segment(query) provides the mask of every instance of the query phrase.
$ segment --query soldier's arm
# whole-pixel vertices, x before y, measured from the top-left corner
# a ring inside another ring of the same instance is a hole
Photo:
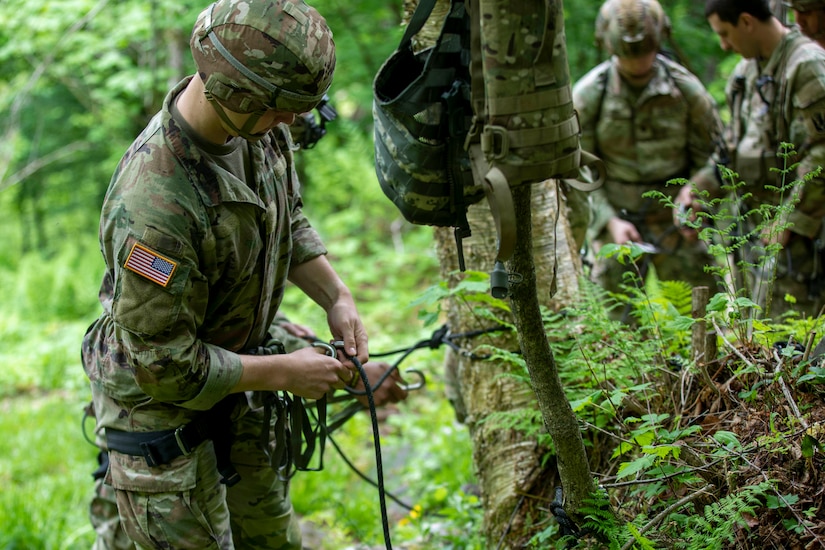
[[[799,148],[802,155],[795,174],[801,181],[809,174],[825,166],[825,64],[820,57],[816,61],[805,62],[800,67],[796,80],[798,84],[793,96],[793,116],[790,130],[792,143],[803,143]],[[799,202],[788,219],[793,225],[791,231],[812,238],[817,237],[825,211],[825,173],[814,177],[807,176],[808,180],[800,188]],[[788,202],[794,198],[788,197]]]

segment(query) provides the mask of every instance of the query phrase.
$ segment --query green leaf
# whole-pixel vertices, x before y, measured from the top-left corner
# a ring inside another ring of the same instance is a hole
[[[612,454],[611,458],[615,458],[634,449],[635,446],[628,442],[621,441],[614,450]]]
[[[739,441],[737,436],[732,432],[720,430],[713,434],[713,438],[718,442],[724,446],[728,448],[741,448],[741,444]]]
[[[622,463],[619,468],[616,479],[621,479],[632,476],[640,472],[643,472],[650,468],[656,462],[657,457],[653,455],[643,455],[643,456],[631,462]]]
[[[814,455],[816,451],[822,449],[822,444],[815,438],[808,434],[804,434],[801,444],[801,450],[803,457],[807,459],[811,459]]]
[[[648,430],[634,434],[633,440],[640,446],[645,446],[649,445],[654,441],[655,437],[655,433],[651,430]]]
[[[643,453],[656,456],[662,459],[666,458],[672,454],[674,458],[678,459],[681,451],[681,447],[677,445],[657,445],[655,446],[646,446],[641,449]]]

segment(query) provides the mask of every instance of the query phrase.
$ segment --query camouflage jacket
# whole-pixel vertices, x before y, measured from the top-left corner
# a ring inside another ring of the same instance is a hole
[[[788,163],[800,162],[796,175],[800,177],[819,166],[825,165],[825,52],[794,28],[785,36],[768,60],[744,59],[740,61],[729,78],[726,88],[727,101],[731,111],[731,121],[726,131],[727,159],[714,159],[719,162],[728,161],[728,166],[739,174],[739,179],[747,184],[745,192],[752,193],[758,201],[777,205],[781,199],[778,193],[765,188],[765,185],[777,186],[781,184],[781,175],[770,168],[782,168],[783,160],[777,158],[780,142],[792,143],[799,154]],[[822,181],[820,177],[805,185],[802,198],[789,220],[794,224],[791,231],[810,237],[817,234],[825,208]]]
[[[595,223],[604,223],[622,209],[640,214],[654,208],[664,211],[659,205],[643,198],[642,194],[655,188],[674,196],[679,191],[676,186],[664,187],[668,180],[677,177],[689,177],[706,163],[712,152],[721,127],[715,102],[698,79],[683,67],[659,54],[654,61],[654,76],[641,91],[633,91],[620,77],[615,57],[598,65],[582,77],[573,88],[573,99],[580,118],[582,130],[581,148],[604,159],[606,170],[605,186],[592,193]]]
[[[100,229],[101,248],[106,267],[100,292],[103,313],[87,331],[83,344],[83,365],[91,381],[99,426],[145,430],[160,429],[184,423],[198,411],[208,409],[225,397],[241,376],[239,352],[262,344],[280,303],[291,264],[298,264],[327,253],[320,239],[302,213],[302,203],[287,128],[283,125],[256,143],[242,140],[239,146],[248,148],[247,182],[237,178],[199,148],[170,115],[170,104],[187,83],[188,78],[168,94],[162,109],[127,151],[117,168],[104,200]],[[140,421],[131,413],[141,411]]]

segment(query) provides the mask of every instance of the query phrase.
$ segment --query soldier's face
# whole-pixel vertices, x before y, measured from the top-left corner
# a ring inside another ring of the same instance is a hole
[[[643,80],[651,76],[651,72],[656,56],[656,50],[636,57],[618,57],[617,63],[620,74],[632,81],[636,81]]]
[[[807,36],[814,37],[825,31],[825,10],[818,9],[802,11],[795,9],[793,9],[795,20],[803,33]]]
[[[746,58],[752,58],[757,56],[758,52],[749,38],[748,26],[741,15],[739,21],[736,25],[723,21],[714,13],[708,17],[708,22],[712,29],[719,37],[721,48],[725,51],[732,51]]]

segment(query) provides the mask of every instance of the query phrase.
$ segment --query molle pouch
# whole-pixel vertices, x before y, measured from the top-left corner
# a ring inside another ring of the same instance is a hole
[[[469,158],[464,143],[472,116],[470,101],[469,60],[469,17],[463,0],[453,0],[435,46],[413,53],[411,40],[421,29],[432,11],[436,0],[421,0],[398,47],[377,73],[373,87],[374,99],[373,106],[376,171],[382,190],[410,223],[455,228],[460,268],[464,269],[461,239],[471,234],[466,218],[466,207],[484,198],[483,190],[473,182]]]
[[[571,186],[587,191],[598,188],[603,181],[604,170],[601,161],[580,149],[580,125],[573,103],[563,24],[562,0],[471,0],[472,34],[472,100],[476,117],[467,144],[472,160],[479,165],[475,171],[484,173],[484,189],[495,216],[499,235],[498,261],[506,261],[512,254],[515,237],[514,219],[509,188],[561,177]],[[589,165],[597,175],[593,183],[582,183],[579,168]]]

